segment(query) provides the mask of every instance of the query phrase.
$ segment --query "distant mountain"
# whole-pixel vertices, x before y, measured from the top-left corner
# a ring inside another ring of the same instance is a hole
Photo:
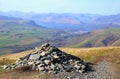
[[[43,28],[42,26],[36,24],[34,21],[30,20],[26,20],[18,18],[5,16],[0,15],[0,26],[8,26],[12,25],[10,26],[15,25],[20,25],[24,26],[22,25],[26,26],[29,25],[27,26],[31,25],[29,26],[35,26]]]
[[[120,46],[120,28],[107,28],[103,30],[99,30],[87,33],[81,36],[74,38],[70,39],[69,42],[72,42],[73,46],[72,44],[71,47],[93,47],[108,46]],[[75,40],[76,38],[77,40],[78,41]]]
[[[52,13],[46,14],[42,14],[15,12],[0,12],[0,53],[17,52],[25,50],[34,48],[34,47],[42,44],[43,43],[48,42],[53,45],[60,47],[66,46],[79,47],[90,47],[109,46],[120,46],[120,28],[117,27],[120,27],[120,14],[116,15],[105,16],[90,14],[56,14]]]
[[[40,44],[44,41],[50,39],[50,37],[52,37],[55,31],[51,29],[48,29],[39,25],[35,24],[35,22],[33,21],[20,19],[11,17],[4,16],[0,16],[0,53],[7,53],[8,51],[11,52],[11,51],[13,52],[32,48],[35,44],[38,45],[36,44]]]
[[[24,19],[25,20],[33,20],[36,24],[51,28],[55,28],[68,29],[77,29],[89,31],[97,30],[102,29],[109,27],[120,27],[120,14],[114,15],[105,16],[96,14],[77,14],[65,13],[61,14],[51,13],[38,14],[34,13],[30,13],[16,12],[0,12],[0,15],[9,16],[20,18]]]
[[[65,29],[66,30],[55,29],[47,28],[36,24],[34,21],[22,19],[5,16],[0,16],[0,54],[5,53],[12,52],[16,52],[25,50],[32,49],[36,46],[40,45],[46,42],[48,42],[52,44],[52,45],[59,46],[64,46],[64,45],[67,40],[67,39],[72,38],[72,37],[80,34],[85,33],[85,31],[77,30],[72,30],[74,29],[69,30]]]

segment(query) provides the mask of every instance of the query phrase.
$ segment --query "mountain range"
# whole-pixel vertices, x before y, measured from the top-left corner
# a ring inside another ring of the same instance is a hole
[[[68,30],[56,29],[44,27],[36,24],[34,21],[28,20],[12,17],[5,16],[1,15],[0,18],[0,53],[15,52],[21,51],[29,49],[33,49],[36,46],[38,46],[42,44],[43,43],[48,42],[54,45],[59,46],[64,46],[65,43],[68,38],[72,38],[72,37],[83,33],[86,31],[76,30]]]
[[[120,19],[120,14],[116,15],[105,16],[101,15],[87,14],[57,14],[53,13],[45,14],[25,13],[15,12],[0,12],[0,54],[11,52],[13,53],[22,51],[30,49],[32,49],[36,46],[38,46],[42,44],[43,43],[48,42],[53,45],[60,47],[91,47],[110,46],[120,46],[120,22],[119,17]]]
[[[16,12],[0,12],[0,15],[9,16],[17,18],[21,18],[25,20],[31,20],[35,22],[36,24],[46,27],[51,28],[72,29],[78,29],[88,31],[92,31],[102,29],[109,27],[120,27],[120,14],[112,15],[107,15],[91,14],[79,14],[65,13],[61,14],[53,13],[32,13]]]

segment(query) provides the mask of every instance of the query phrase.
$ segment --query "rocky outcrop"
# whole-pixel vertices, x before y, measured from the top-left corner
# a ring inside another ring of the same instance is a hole
[[[65,71],[69,72],[74,71],[81,73],[85,72],[85,70],[87,66],[87,65],[84,61],[79,58],[72,55],[66,53],[60,50],[54,46],[50,46],[50,44],[46,43],[44,44],[40,47],[36,47],[34,51],[34,52],[31,53],[23,57],[19,58],[19,60],[18,60],[14,63],[10,65],[6,66],[4,66],[4,69],[13,69],[18,68],[24,66],[31,66],[32,70],[43,71],[50,73],[54,73],[55,74],[60,72]]]

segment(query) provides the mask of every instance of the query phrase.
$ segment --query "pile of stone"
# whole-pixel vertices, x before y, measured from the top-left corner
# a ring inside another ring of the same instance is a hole
[[[31,66],[32,70],[44,71],[50,73],[57,73],[65,71],[70,72],[70,71],[74,71],[82,73],[84,72],[87,66],[85,62],[79,58],[72,55],[68,54],[64,52],[63,52],[54,46],[50,46],[50,44],[46,43],[44,44],[40,47],[36,47],[34,51],[34,52],[31,53],[23,57],[19,58],[19,60],[18,60],[13,64],[6,66],[4,66],[4,69],[13,69],[25,66]]]

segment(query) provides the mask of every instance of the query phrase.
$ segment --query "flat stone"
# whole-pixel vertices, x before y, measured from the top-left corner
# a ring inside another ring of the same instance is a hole
[[[45,70],[45,67],[38,67],[38,70],[43,71]]]
[[[44,67],[45,64],[39,64],[38,67]]]
[[[82,74],[84,71],[82,70],[77,71]]]
[[[85,69],[85,65],[82,65],[81,68],[84,69]]]
[[[8,70],[11,69],[11,66],[5,65],[3,68]]]
[[[42,45],[42,47],[46,47],[50,46],[49,43],[46,43]]]
[[[30,55],[29,60],[39,60],[40,58],[40,54],[32,54],[34,55]]]
[[[56,55],[53,55],[53,59],[54,58],[56,59],[60,57]]]
[[[30,65],[34,64],[34,62],[28,62],[28,65]]]
[[[64,65],[65,71],[70,72],[72,70],[72,66],[68,65],[66,65],[65,67]]]
[[[55,65],[51,64],[50,67],[52,70],[55,70]]]
[[[37,68],[37,67],[34,63],[32,66],[32,70],[36,70]]]
[[[51,47],[50,47],[48,51],[51,52],[55,49]]]
[[[31,54],[29,54],[25,56],[20,58],[20,60],[26,60],[24,59],[28,60],[28,58],[29,58]]]
[[[44,52],[40,53],[41,56],[45,56],[46,52],[42,51]]]
[[[70,77],[65,77],[68,79],[73,79]]]
[[[5,65],[4,64],[3,69],[7,69],[8,67],[9,66]]]
[[[76,64],[74,67],[77,69],[80,69],[82,67]]]
[[[44,60],[44,63],[48,65],[49,64],[52,62],[49,60]]]

